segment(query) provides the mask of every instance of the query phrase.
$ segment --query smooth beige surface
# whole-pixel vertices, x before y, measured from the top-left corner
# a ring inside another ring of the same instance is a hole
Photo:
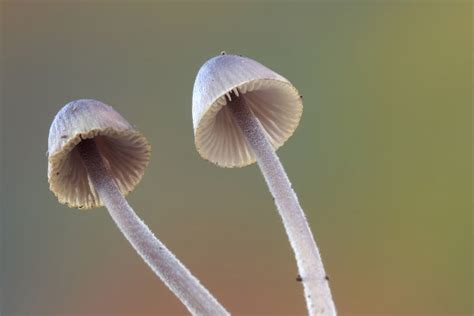
[[[229,100],[236,97],[244,98],[249,106],[261,123],[274,148],[279,148],[291,136],[298,125],[302,114],[302,103],[300,95],[294,86],[285,78],[259,63],[249,58],[235,55],[221,55],[210,59],[200,68],[195,81],[193,92],[193,120],[196,148],[203,158],[222,167],[242,167],[255,162],[255,157],[248,143],[226,107]]]
[[[148,163],[151,149],[145,137],[137,131],[117,112],[111,107],[99,101],[85,99],[73,101],[64,106],[58,113],[51,124],[48,141],[48,179],[51,191],[56,195],[59,201],[72,207],[85,208],[91,208],[101,206],[102,202],[90,181],[88,174],[76,147],[82,139],[94,138],[103,157],[106,166],[117,183],[120,190],[124,195],[132,191],[141,178]]]

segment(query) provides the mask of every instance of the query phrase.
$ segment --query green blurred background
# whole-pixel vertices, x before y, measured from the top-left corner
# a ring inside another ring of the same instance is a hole
[[[94,98],[112,105],[147,136],[153,148],[152,159],[142,182],[128,198],[138,213],[153,230],[234,315],[305,315],[305,305],[292,253],[282,225],[257,166],[240,169],[221,169],[201,159],[194,148],[191,112],[192,86],[201,63],[223,50],[254,58],[290,79],[304,96],[304,115],[295,135],[278,151],[308,216],[328,271],[340,315],[469,315],[473,314],[472,231],[472,1],[317,2],[313,3],[215,2],[44,2],[2,1],[1,8],[2,143],[1,238],[1,315],[183,315],[186,310],[133,251],[114,225],[106,210],[80,211],[60,205],[48,188],[46,151],[49,126],[56,112],[66,103],[76,98]]]

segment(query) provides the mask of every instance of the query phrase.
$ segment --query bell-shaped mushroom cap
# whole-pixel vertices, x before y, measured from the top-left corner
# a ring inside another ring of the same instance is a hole
[[[147,139],[131,125],[117,112],[110,106],[95,100],[76,100],[65,105],[57,114],[50,128],[48,143],[48,178],[50,189],[57,197],[59,201],[72,207],[85,208],[100,207],[102,203],[89,178],[88,173],[76,147],[82,140],[94,138],[105,165],[112,177],[116,182],[120,191],[125,195],[133,190],[140,180],[149,161],[151,149]]]
[[[299,123],[302,113],[302,100],[296,88],[285,78],[259,63],[249,58],[233,55],[223,54],[209,60],[200,68],[195,81],[193,92],[193,118],[195,142],[198,151],[203,158],[222,167],[242,167],[255,162],[255,156],[243,134],[226,105],[231,97],[243,98],[254,114],[258,119],[275,150],[281,146],[293,133]]]

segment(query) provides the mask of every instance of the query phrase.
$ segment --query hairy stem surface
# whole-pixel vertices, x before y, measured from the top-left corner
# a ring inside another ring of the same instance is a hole
[[[283,167],[260,123],[246,103],[244,94],[237,98],[233,94],[234,99],[228,103],[228,107],[254,152],[258,163],[281,216],[291,245],[295,254],[299,275],[298,279],[303,283],[306,302],[309,315],[336,315],[336,311],[330,290],[327,276],[321,258],[320,254],[302,208]]]
[[[181,301],[193,315],[230,315],[209,292],[171,252],[164,244],[157,239],[151,231],[137,215],[122,195],[113,179],[106,168],[94,140],[90,139],[81,141],[78,145],[78,149],[97,192],[116,224],[136,251],[151,268]]]

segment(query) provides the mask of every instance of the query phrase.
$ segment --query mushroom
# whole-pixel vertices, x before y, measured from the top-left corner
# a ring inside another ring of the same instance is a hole
[[[297,90],[287,79],[252,59],[234,55],[221,54],[207,61],[199,70],[194,85],[192,103],[193,122],[196,148],[203,158],[221,167],[244,167],[257,161],[276,204],[295,255],[299,274],[297,279],[303,283],[307,308],[310,315],[335,315],[336,311],[320,254],[302,208],[280,161],[275,152],[293,133],[299,123],[302,112],[302,99]]]
[[[159,241],[129,205],[123,195],[131,192],[141,179],[150,158],[150,145],[144,136],[136,130],[117,112],[111,107],[99,101],[83,99],[71,102],[64,106],[56,115],[50,129],[48,143],[48,178],[50,189],[57,197],[60,202],[73,207],[88,209],[105,205],[116,224],[140,256],[193,314],[206,315],[230,315],[208,291],[172,253],[163,243]]]

